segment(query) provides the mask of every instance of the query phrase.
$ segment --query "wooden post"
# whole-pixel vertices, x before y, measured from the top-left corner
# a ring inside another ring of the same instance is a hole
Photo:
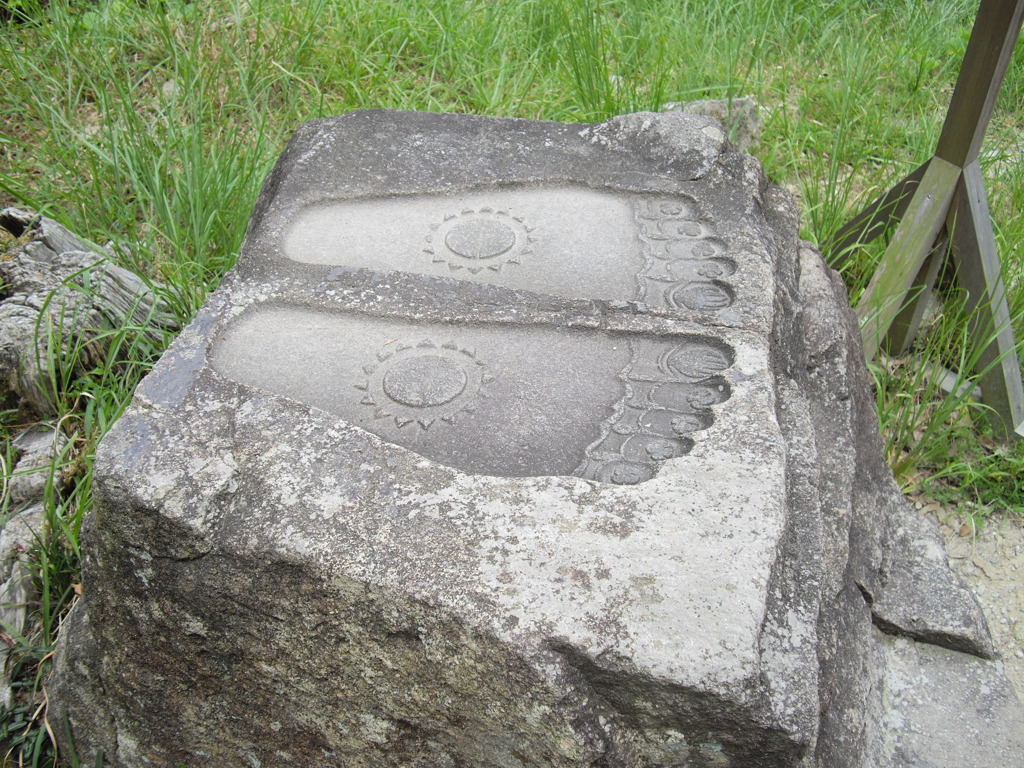
[[[935,245],[949,238],[959,282],[968,294],[968,309],[972,311],[972,335],[979,348],[982,400],[998,414],[1005,438],[1024,437],[1024,391],[1011,321],[978,158],[982,142],[1024,18],[1024,0],[982,0],[935,155],[840,229],[827,247],[834,264],[842,262],[857,244],[868,242],[898,222],[890,243],[858,306],[866,357],[870,360],[882,345],[896,353],[904,351],[918,334],[928,295],[933,289],[944,254]]]

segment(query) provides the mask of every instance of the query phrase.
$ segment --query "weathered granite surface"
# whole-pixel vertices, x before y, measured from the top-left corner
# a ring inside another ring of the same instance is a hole
[[[86,523],[85,593],[64,630],[51,699],[55,713],[68,715],[81,758],[103,749],[108,765],[536,767],[1013,765],[1023,746],[1021,708],[1005,685],[976,601],[946,567],[936,535],[907,509],[884,464],[857,331],[841,283],[797,237],[796,211],[753,159],[732,149],[713,119],[676,113],[628,115],[594,126],[396,112],[360,112],[302,126],[263,187],[237,267],[144,383],[96,456],[96,509]],[[952,713],[985,737],[971,754],[946,761],[932,733]]]

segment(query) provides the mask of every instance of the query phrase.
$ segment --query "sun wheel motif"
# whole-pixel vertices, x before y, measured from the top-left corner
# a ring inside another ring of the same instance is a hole
[[[376,354],[376,360],[362,368],[366,378],[353,385],[364,393],[360,403],[371,408],[375,419],[390,419],[400,428],[413,424],[425,430],[438,421],[455,425],[459,413],[473,413],[480,399],[487,396],[485,389],[494,379],[473,349],[462,347],[452,341],[440,344],[426,340],[416,343],[389,342]]]
[[[531,253],[535,240],[530,233],[534,230],[527,225],[522,217],[512,215],[509,211],[484,207],[477,209],[464,209],[460,213],[447,215],[442,222],[431,225],[431,233],[426,236],[423,251],[431,256],[432,262],[438,264],[446,263],[451,271],[456,272],[464,270],[473,275],[486,271],[500,273],[505,265],[522,263],[522,257]]]

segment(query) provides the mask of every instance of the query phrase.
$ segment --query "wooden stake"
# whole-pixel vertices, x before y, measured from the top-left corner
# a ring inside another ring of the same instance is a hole
[[[1024,386],[982,178],[977,158],[1024,19],[1024,0],[982,0],[935,155],[840,229],[827,248],[835,264],[841,263],[856,245],[870,242],[898,221],[890,243],[858,306],[866,357],[871,360],[881,346],[903,352],[918,334],[926,303],[940,271],[942,253],[935,247],[949,238],[960,284],[968,292],[974,342],[978,347],[978,370],[984,402],[997,412],[1004,437],[1024,437]]]

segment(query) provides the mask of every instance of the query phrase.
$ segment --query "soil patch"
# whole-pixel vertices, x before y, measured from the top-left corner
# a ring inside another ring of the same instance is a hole
[[[1002,520],[989,520],[983,528],[974,535],[962,536],[952,527],[939,521],[951,567],[961,575],[976,595],[985,614],[994,643],[1004,662],[1007,674],[1020,699],[1024,702],[1024,526],[1007,516]]]

